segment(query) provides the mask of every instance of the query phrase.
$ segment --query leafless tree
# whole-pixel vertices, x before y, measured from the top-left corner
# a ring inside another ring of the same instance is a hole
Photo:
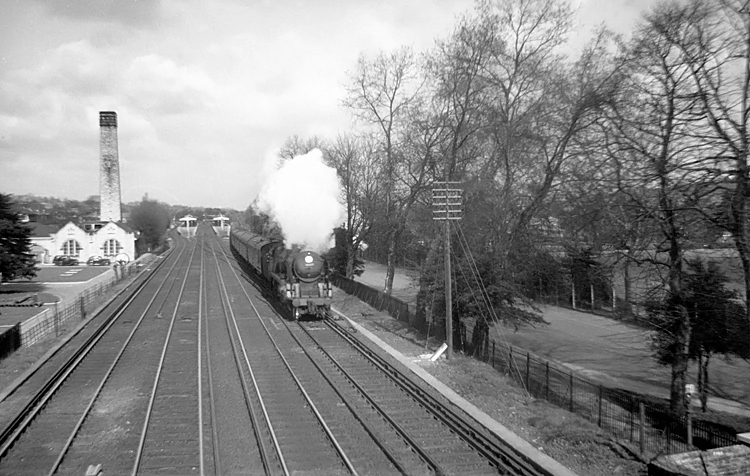
[[[670,398],[672,411],[684,414],[684,390],[689,358],[688,350],[691,336],[690,320],[685,305],[685,251],[687,244],[687,231],[698,216],[696,212],[705,197],[696,185],[701,183],[707,163],[707,144],[700,138],[704,132],[701,114],[696,114],[699,105],[689,63],[670,37],[684,34],[686,26],[677,4],[661,4],[645,16],[624,53],[624,64],[629,72],[626,86],[622,88],[619,102],[611,122],[609,149],[617,166],[619,191],[629,197],[629,205],[635,209],[637,220],[653,223],[658,231],[654,236],[649,261],[664,278],[664,287],[655,289],[657,298],[667,304],[662,308],[670,325],[656,331],[659,337],[667,332],[675,350],[671,357],[672,376]]]
[[[381,186],[378,179],[380,169],[377,160],[378,156],[375,141],[368,136],[339,135],[328,149],[325,158],[329,165],[336,168],[342,184],[342,201],[346,207],[346,238],[347,254],[346,277],[350,278],[354,275],[355,259],[360,248],[366,241],[374,222]]]
[[[388,231],[387,244],[387,270],[383,292],[390,293],[394,277],[397,241],[403,229],[406,208],[404,201],[399,199],[398,191],[400,187],[398,177],[400,162],[405,158],[400,152],[400,143],[413,116],[412,112],[421,99],[421,88],[424,80],[418,60],[410,48],[402,48],[389,54],[380,53],[373,60],[360,56],[355,71],[351,73],[344,105],[350,109],[356,117],[376,131],[380,145],[379,156],[381,160],[380,175],[382,190],[384,225]]]
[[[436,46],[427,57],[426,72],[430,89],[429,94],[433,103],[434,118],[441,129],[440,161],[437,165],[439,177],[435,178],[451,181],[458,181],[468,178],[465,171],[475,165],[483,154],[481,147],[482,135],[487,133],[483,110],[490,97],[488,83],[482,75],[482,69],[491,54],[498,46],[495,25],[481,19],[464,16],[459,21],[453,32],[447,39],[438,41]]]
[[[290,160],[297,156],[305,154],[317,148],[323,151],[327,146],[327,142],[322,138],[318,136],[314,136],[307,138],[302,138],[296,134],[286,139],[279,152],[279,157],[281,161]]]
[[[685,5],[671,6],[669,21],[680,25],[680,29],[671,28],[668,22],[657,31],[663,38],[680,51],[694,83],[696,98],[710,132],[700,137],[703,141],[712,145],[714,149],[707,155],[713,160],[704,170],[703,188],[717,197],[714,208],[706,208],[713,221],[731,233],[743,267],[745,278],[745,299],[750,298],[750,212],[747,207],[750,194],[750,132],[748,128],[750,117],[750,2],[746,0],[721,0],[717,2],[694,0]],[[748,314],[750,320],[750,306],[746,306]]]
[[[484,141],[482,153],[472,172],[483,195],[476,211],[482,215],[481,222],[493,224],[493,235],[482,239],[492,245],[499,258],[505,263],[515,251],[526,248],[530,225],[534,220],[543,219],[553,193],[562,183],[567,166],[582,155],[581,143],[587,131],[595,125],[600,110],[608,104],[617,85],[617,74],[609,55],[609,36],[603,32],[586,48],[578,60],[571,63],[562,55],[560,49],[572,24],[572,11],[567,3],[556,0],[515,0],[508,2],[486,0],[478,3],[475,21],[481,34],[473,37],[483,45],[476,45],[471,51],[487,51],[478,58],[479,81],[482,85],[482,134]]]

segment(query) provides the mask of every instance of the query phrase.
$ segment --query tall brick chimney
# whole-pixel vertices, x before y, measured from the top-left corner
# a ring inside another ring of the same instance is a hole
[[[117,113],[112,111],[101,111],[100,116],[100,221],[121,221],[121,200],[117,132]]]

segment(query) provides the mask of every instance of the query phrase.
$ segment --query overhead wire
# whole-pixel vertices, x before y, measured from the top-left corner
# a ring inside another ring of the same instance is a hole
[[[459,243],[470,267],[475,282],[480,291],[482,299],[490,315],[490,319],[494,322],[499,321],[490,302],[489,295],[483,283],[475,261],[468,246],[468,242],[465,238],[463,231],[459,225],[458,229]],[[467,279],[467,284],[476,300],[473,289]],[[482,312],[482,317],[486,323],[487,319]],[[460,241],[462,237],[464,241]]]
[[[475,295],[474,290],[464,272],[463,268],[458,263],[458,257],[456,257],[457,267],[460,271],[462,276],[468,287],[475,302],[479,301]],[[480,314],[481,319],[486,323],[488,322],[487,318],[485,315],[483,306],[478,306],[478,310]],[[489,329],[489,325],[487,323],[488,327]]]
[[[466,259],[477,287],[478,287],[484,304],[490,316],[490,320],[498,325],[500,321],[490,300],[489,294],[480,273],[467,239],[460,224],[457,224],[456,228],[459,243]],[[484,312],[480,312],[480,316],[490,330],[494,329],[495,333],[501,342],[511,349],[511,346],[499,327],[499,325],[491,326]],[[510,361],[518,375],[521,375],[521,371],[517,361],[511,351],[509,354]],[[461,271],[462,275],[467,282],[467,284],[475,301],[480,302],[476,298],[472,287],[466,278],[462,267],[458,266]],[[529,395],[524,379],[519,379],[525,392]]]

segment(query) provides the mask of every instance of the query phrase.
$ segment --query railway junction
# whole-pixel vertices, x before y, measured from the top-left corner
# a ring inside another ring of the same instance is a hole
[[[428,384],[406,360],[367,339],[365,331],[346,320],[291,321],[247,279],[246,272],[232,256],[227,243],[206,226],[190,239],[178,238],[170,252],[95,315],[41,365],[36,366],[0,395],[0,474],[202,474],[464,474],[571,475],[575,474],[486,417],[446,388]]]

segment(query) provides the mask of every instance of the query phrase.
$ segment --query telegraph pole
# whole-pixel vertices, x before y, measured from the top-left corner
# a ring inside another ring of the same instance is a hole
[[[448,360],[452,359],[453,353],[452,298],[451,262],[450,220],[460,220],[462,217],[462,196],[463,190],[458,188],[459,182],[449,182],[436,182],[432,190],[433,220],[444,221],[444,249],[445,271],[446,327],[446,336],[447,352],[446,357]]]

